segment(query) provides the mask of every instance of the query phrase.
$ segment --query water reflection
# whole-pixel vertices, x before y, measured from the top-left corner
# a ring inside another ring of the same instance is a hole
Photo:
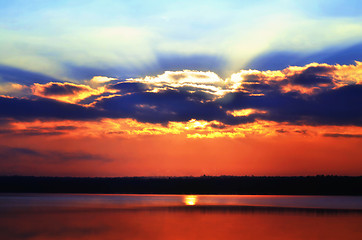
[[[184,205],[189,205],[191,206],[196,204],[197,202],[197,196],[195,195],[186,195],[185,197],[184,195],[184,200],[182,201],[186,204]]]
[[[32,208],[55,208],[53,207],[88,209],[118,209],[146,207],[160,207],[187,206],[197,205],[198,206],[215,206],[219,207],[228,206],[234,207],[239,206],[267,207],[280,208],[302,208],[325,209],[350,210],[357,210],[362,211],[362,196],[290,196],[264,195],[147,195],[127,194],[129,195],[119,194],[65,194],[0,194],[0,212],[8,209],[20,208],[28,210]]]
[[[19,212],[0,214],[0,239],[5,240],[30,239],[43,240],[64,240],[123,239],[159,239],[241,239],[245,240],[258,239],[272,239],[287,240],[304,239],[315,240],[320,239],[337,240],[362,239],[361,225],[362,219],[362,214],[330,215],[317,215],[293,213],[283,214],[276,212],[262,212],[256,211],[252,212],[228,211],[209,211],[205,212],[188,207],[183,207],[176,211],[171,211],[159,209],[135,210],[117,210],[78,211],[24,212]]]
[[[258,239],[277,239],[281,240],[298,239],[308,239],[312,240],[321,239],[335,240],[340,239],[362,239],[361,223],[362,219],[362,210],[342,209],[332,209],[275,207],[287,199],[303,202],[303,206],[309,206],[311,201],[321,204],[321,200],[335,201],[343,199],[343,204],[356,202],[356,207],[362,198],[320,198],[245,196],[150,195],[60,195],[18,195],[0,196],[0,240],[28,239],[45,240],[64,239],[75,240],[110,239],[241,239],[245,240]],[[242,203],[256,203],[260,204],[273,203],[273,207],[269,206],[247,206]]]

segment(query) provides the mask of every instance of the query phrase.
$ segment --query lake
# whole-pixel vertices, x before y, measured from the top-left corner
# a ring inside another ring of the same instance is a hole
[[[11,239],[117,239],[345,239],[362,239],[362,197],[352,196],[279,196],[245,195],[130,195],[118,194],[111,195],[94,194],[0,194],[0,239],[4,240]]]

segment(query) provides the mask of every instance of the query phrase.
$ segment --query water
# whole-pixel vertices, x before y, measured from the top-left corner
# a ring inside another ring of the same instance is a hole
[[[332,196],[237,196],[187,195],[148,195],[52,194],[1,194],[0,199],[0,239],[107,239],[362,239],[362,197]]]

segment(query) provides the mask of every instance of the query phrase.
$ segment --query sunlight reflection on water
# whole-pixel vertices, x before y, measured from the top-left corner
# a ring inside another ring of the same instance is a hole
[[[362,219],[362,197],[322,196],[265,196],[185,195],[131,195],[73,194],[0,194],[0,240],[7,240],[21,239],[54,240],[133,239],[239,239],[247,240],[258,239],[276,239],[280,240],[299,239],[324,239],[333,240],[362,239],[362,234],[360,226]],[[314,209],[309,207],[323,207],[327,209]],[[351,210],[352,207],[361,210]]]
[[[195,205],[197,202],[197,196],[195,195],[188,195],[184,196],[184,201],[185,205]]]

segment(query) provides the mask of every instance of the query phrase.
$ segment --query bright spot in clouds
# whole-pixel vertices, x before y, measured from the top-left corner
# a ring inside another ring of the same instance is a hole
[[[249,108],[247,109],[237,110],[231,111],[227,111],[227,114],[229,114],[235,117],[246,116],[248,116],[252,114],[264,114],[268,112],[260,110],[254,109]]]
[[[113,78],[102,76],[94,76],[91,80],[91,82],[98,83],[105,83],[113,80],[117,80],[117,78]]]

